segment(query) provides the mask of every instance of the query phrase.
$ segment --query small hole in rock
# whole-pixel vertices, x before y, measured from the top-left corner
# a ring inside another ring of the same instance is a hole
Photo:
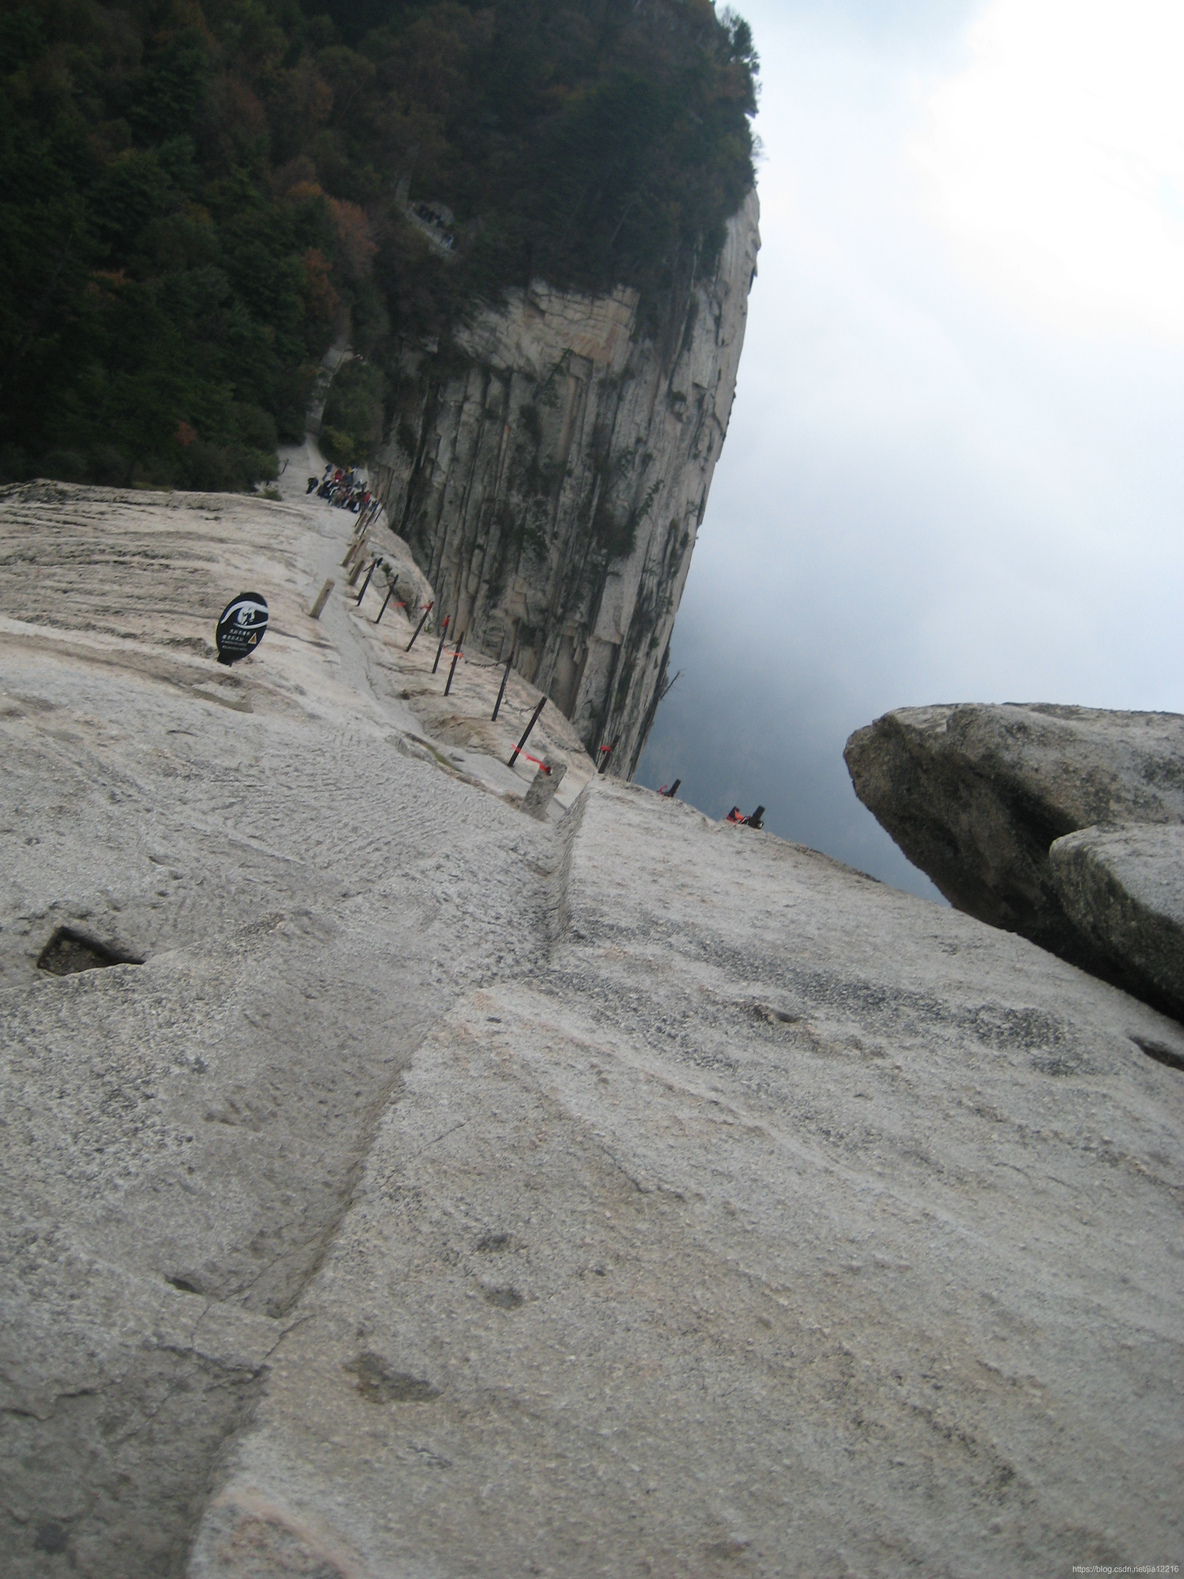
[[[377,1404],[392,1402],[430,1402],[439,1395],[439,1389],[425,1379],[392,1369],[381,1356],[371,1351],[366,1351],[343,1367],[357,1376],[357,1390],[364,1400]]]
[[[37,969],[59,976],[123,964],[143,964],[143,959],[113,948],[68,927],[63,927],[56,930],[37,958]]]
[[[1130,1040],[1145,1054],[1163,1065],[1184,1072],[1184,1057],[1178,1052],[1161,1043],[1131,1034]]]
[[[47,1520],[38,1525],[35,1536],[34,1545],[35,1550],[48,1554],[60,1554],[67,1550],[69,1542],[67,1529],[59,1521]]]
[[[504,1251],[510,1248],[510,1235],[503,1232],[483,1236],[478,1242],[476,1248],[480,1252],[490,1253]]]
[[[773,1025],[789,1025],[798,1023],[800,1016],[790,1012],[778,1009],[769,1004],[758,1002],[750,1005],[750,1014],[757,1019]]]
[[[516,1309],[524,1303],[524,1297],[516,1290],[510,1287],[485,1290],[485,1300],[501,1309]]]
[[[202,1291],[186,1279],[177,1277],[169,1277],[166,1280],[172,1287],[181,1292],[200,1296]]]

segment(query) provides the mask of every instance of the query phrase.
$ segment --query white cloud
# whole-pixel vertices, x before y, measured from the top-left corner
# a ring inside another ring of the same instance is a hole
[[[1181,266],[1170,213],[1149,206],[1177,155],[1167,47],[1151,50],[1140,0],[1133,0],[1131,32],[1105,42],[1086,3],[1068,13],[1045,0],[1014,7],[988,0],[768,0],[739,0],[754,27],[763,67],[762,249],[735,409],[676,629],[674,664],[685,672],[660,713],[642,782],[684,777],[684,794],[707,810],[764,801],[772,831],[803,840],[897,883],[904,863],[854,800],[840,754],[846,733],[892,707],[940,701],[1028,700],[1184,710],[1184,454],[1184,340],[1177,331]],[[1044,113],[1083,81],[1110,108],[1072,124]],[[933,157],[981,232],[956,231],[941,181],[916,158],[918,145]],[[977,148],[998,206],[969,201],[959,170]],[[1086,173],[1052,216],[1045,199],[1071,154]],[[957,141],[940,117],[983,89],[974,119],[967,110]],[[1113,78],[1089,77],[1080,57],[1113,63]],[[1058,60],[1056,88],[1029,67]],[[1142,233],[1122,219],[1126,204],[1146,219]],[[1098,217],[1099,186],[1119,205]],[[965,28],[972,9],[987,31]]]
[[[965,248],[963,262],[1018,303],[1071,328],[1142,327],[1184,336],[1184,9],[1177,0],[994,0],[970,32],[972,61],[932,94],[927,131],[911,145],[915,157],[932,178],[941,215]]]

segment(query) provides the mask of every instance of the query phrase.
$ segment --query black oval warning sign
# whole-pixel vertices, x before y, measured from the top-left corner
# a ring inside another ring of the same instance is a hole
[[[228,604],[217,623],[216,636],[219,663],[229,665],[251,654],[257,647],[267,628],[269,615],[266,600],[256,592],[246,592],[240,594]]]

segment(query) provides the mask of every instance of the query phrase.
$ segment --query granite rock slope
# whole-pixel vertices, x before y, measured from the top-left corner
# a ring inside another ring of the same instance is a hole
[[[538,823],[504,791],[505,761],[439,747],[404,700],[403,633],[336,594],[314,624],[307,604],[344,552],[342,513],[309,506],[47,488],[0,497],[0,840],[0,1109],[4,1197],[0,1339],[0,1547],[14,1579],[441,1575],[1025,1575],[1083,1564],[1181,1560],[1179,1231],[1184,1169],[1184,1033],[1174,1022],[1017,937],[888,889],[813,853],[583,771],[584,798]],[[257,654],[227,675],[211,664],[208,635],[222,601],[245,584],[268,596],[273,624]],[[63,926],[142,961],[57,977],[37,963]],[[456,681],[487,703],[495,671]]]
[[[559,293],[540,283],[512,295],[503,309],[483,311],[455,337],[465,365],[448,374],[425,352],[408,356],[407,371],[423,388],[419,405],[399,418],[377,460],[376,479],[394,530],[407,539],[456,628],[487,653],[508,658],[572,720],[590,751],[617,738],[612,771],[630,777],[649,731],[668,660],[669,641],[714,470],[728,427],[758,246],[758,202],[754,191],[728,226],[727,239],[714,273],[695,282],[659,341],[641,332],[636,293],[623,287],[602,299]]]
[[[1184,1021],[1184,826],[1172,824],[1127,824],[1084,829],[1055,841],[1050,850],[1053,879],[1065,911],[1084,935],[1111,957],[1115,971],[1125,972],[1136,984],[1139,995]]]
[[[350,1198],[372,1134],[412,1049],[466,984],[538,956],[546,918],[545,833],[499,796],[473,789],[423,746],[421,723],[384,680],[398,621],[373,628],[378,592],[360,612],[339,591],[316,624],[306,614],[313,592],[340,561],[349,523],[341,512],[216,496],[130,494],[45,485],[0,496],[0,840],[0,1125],[4,1194],[0,1336],[0,1564],[11,1579],[179,1574],[226,1442],[249,1420],[273,1351]],[[227,598],[247,586],[265,593],[273,621],[258,655],[227,673],[213,663],[212,625]],[[58,976],[37,966],[61,928],[143,962]]]
[[[191,1562],[192,1579],[237,1579],[244,1574],[409,1575],[1022,1575],[1183,1549],[1175,1469],[1184,1436],[1176,1298],[1184,1084],[1131,1038],[1184,1048],[1179,1027],[1017,938],[888,889],[811,852],[720,824],[643,791],[595,778],[559,839],[550,966],[467,993],[422,1043],[379,1130],[351,1208],[273,1361],[266,1393],[202,1524]]]
[[[1053,875],[1048,849],[1056,838],[1102,822],[1184,823],[1184,718],[1173,714],[1137,713],[1041,704],[951,705],[895,710],[849,737],[844,754],[856,792],[914,864],[927,873],[952,905],[992,925],[1015,931],[1068,960],[1112,979],[1116,963],[1067,913]]]

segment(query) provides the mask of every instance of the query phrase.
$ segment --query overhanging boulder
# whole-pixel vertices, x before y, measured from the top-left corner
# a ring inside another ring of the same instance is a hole
[[[1056,891],[1070,919],[1099,950],[1110,956],[1115,970],[1129,980],[1139,996],[1184,1021],[1184,825],[1127,825],[1087,828],[1054,841],[1049,853]]]
[[[957,908],[992,925],[1014,931],[1091,972],[1127,985],[1108,950],[1103,950],[1066,909],[1048,854],[1054,839],[1103,822],[1184,823],[1184,717],[1175,714],[1123,712],[1045,704],[935,705],[891,712],[849,737],[844,753],[856,793],[907,855]]]

